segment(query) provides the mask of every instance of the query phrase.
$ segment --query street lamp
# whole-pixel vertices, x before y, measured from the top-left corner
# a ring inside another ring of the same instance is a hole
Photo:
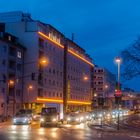
[[[117,57],[116,56],[115,61],[118,65],[118,83],[117,86],[118,84],[117,91],[120,92],[120,70],[121,58],[120,57]],[[119,116],[120,118],[119,114],[120,116],[119,107],[120,101],[119,98],[117,104],[118,102],[118,119],[117,117],[118,121],[117,130],[119,130]],[[116,97],[114,98],[118,98],[120,97]]]
[[[87,81],[88,80],[88,76],[84,76],[84,81]]]
[[[105,94],[106,104],[108,108],[108,97],[109,99],[108,94],[108,89],[109,87],[107,83],[104,87],[105,91]]]
[[[33,64],[37,63],[37,65],[39,69],[39,71],[37,72],[32,72],[31,75],[31,79],[34,80],[35,80],[35,77],[37,73],[39,78],[40,73],[42,73],[42,69],[48,65],[49,61],[47,57],[43,56],[42,56],[37,60],[39,61],[32,61],[26,62],[25,61],[24,66]],[[32,90],[33,86],[32,85],[28,85],[27,90],[28,93],[26,94],[28,94],[27,97],[28,98],[30,90]],[[24,106],[24,101],[22,100],[22,106]],[[23,92],[22,94],[22,98],[23,98]],[[29,98],[27,102],[29,103]],[[24,79],[24,74],[23,77]],[[25,78],[27,77],[26,75]]]
[[[40,57],[39,63],[41,66],[45,66],[48,65],[49,62],[47,58],[46,57],[42,57],[41,59]]]
[[[120,57],[116,57],[115,60],[118,65],[118,90],[120,90],[120,70],[121,58]]]
[[[10,88],[13,88],[15,84],[15,81],[11,79],[8,81],[8,90],[7,94],[8,92],[7,97],[6,110],[6,120],[7,118],[8,113],[7,115],[8,112],[8,106],[9,98]],[[13,117],[15,112],[16,106],[16,100],[15,93],[14,91],[13,98]]]
[[[27,99],[28,105],[28,109],[29,107],[29,96],[30,92],[33,88],[33,86],[32,85],[28,85],[28,89],[27,87],[28,93]]]

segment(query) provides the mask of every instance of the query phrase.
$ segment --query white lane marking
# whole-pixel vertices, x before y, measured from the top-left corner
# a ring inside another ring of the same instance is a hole
[[[129,137],[140,139],[140,137],[138,136],[131,136]]]

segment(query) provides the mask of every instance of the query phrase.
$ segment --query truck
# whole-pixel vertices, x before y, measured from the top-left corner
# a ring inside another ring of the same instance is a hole
[[[40,126],[43,127],[50,125],[53,126],[58,126],[56,125],[60,124],[60,115],[57,111],[57,108],[55,107],[43,107],[41,113],[40,122]]]

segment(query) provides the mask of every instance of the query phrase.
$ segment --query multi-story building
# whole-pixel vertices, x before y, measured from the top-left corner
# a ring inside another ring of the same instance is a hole
[[[28,49],[25,54],[24,71],[24,84],[23,86],[24,90],[23,92],[24,106],[39,110],[44,104],[47,105],[50,103],[58,103],[62,108],[64,100],[65,109],[76,110],[83,109],[83,107],[86,111],[91,104],[92,84],[92,80],[91,76],[93,67],[92,59],[86,54],[85,50],[80,47],[74,42],[72,40],[68,39],[59,31],[50,25],[32,19],[30,14],[25,14],[21,12],[11,12],[7,13],[0,13],[0,22],[4,23],[5,27],[5,31],[19,38],[20,43]],[[41,61],[44,59],[47,59],[47,64],[43,66]],[[31,77],[28,76],[31,75]]]
[[[113,74],[109,71],[107,69],[96,66],[94,68],[94,106],[97,107],[98,107],[99,103],[102,106],[112,106],[110,105],[114,102],[112,100],[112,103],[110,103],[111,99],[111,97],[114,97],[116,82],[116,78],[114,74]]]
[[[5,115],[5,116],[12,115],[20,108],[21,108],[22,104],[23,90],[23,81],[22,77],[23,73],[23,68],[24,56],[25,48],[21,45],[19,44],[18,40],[19,39],[14,36],[4,31],[4,24],[0,24],[0,66],[0,116]]]

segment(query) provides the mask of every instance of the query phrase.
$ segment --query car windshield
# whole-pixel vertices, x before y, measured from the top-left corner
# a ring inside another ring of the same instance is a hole
[[[50,114],[57,113],[56,108],[42,108],[42,114]]]
[[[27,114],[32,114],[32,110],[28,109],[22,109],[15,115]]]

